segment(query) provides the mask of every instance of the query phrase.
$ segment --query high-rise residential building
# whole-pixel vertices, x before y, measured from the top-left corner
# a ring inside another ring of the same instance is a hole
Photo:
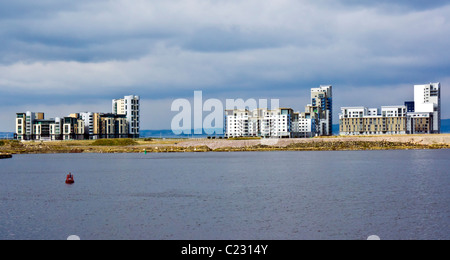
[[[332,86],[321,86],[318,88],[311,88],[311,103],[306,106],[306,113],[308,117],[315,120],[316,126],[316,135],[321,136],[332,136],[333,112],[333,101]]]
[[[440,133],[441,129],[441,94],[440,90],[441,86],[440,83],[429,83],[431,84],[419,85],[414,85],[414,91],[415,113],[421,114],[422,116],[426,116],[426,113],[429,113],[432,118],[431,133]]]
[[[80,118],[84,121],[85,129],[84,131],[87,138],[88,137],[94,139],[93,137],[95,136],[94,133],[94,114],[96,113],[90,112],[82,112],[80,113],[79,114]]]
[[[130,95],[125,97],[121,99],[116,99],[112,100],[112,110],[113,114],[120,115],[125,115],[128,123],[128,129],[130,137],[135,138],[139,138],[140,134],[140,97],[138,96]]]

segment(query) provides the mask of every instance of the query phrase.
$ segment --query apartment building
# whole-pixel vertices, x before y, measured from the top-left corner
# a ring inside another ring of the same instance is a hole
[[[140,130],[140,100],[139,96],[126,96],[122,99],[113,100],[113,113],[99,113],[89,112],[73,113],[66,117],[47,119],[44,118],[44,113],[29,112],[16,114],[16,132],[15,137],[19,140],[82,140],[106,138],[139,138]]]
[[[313,119],[301,118],[299,113],[295,113],[291,108],[280,108],[272,110],[267,109],[243,110],[226,110],[225,136],[228,138],[241,137],[252,137],[275,138],[302,138],[315,136],[315,123]]]
[[[292,132],[292,137],[295,138],[311,138],[315,136],[317,131],[316,130],[316,124],[315,119],[307,118],[306,117],[306,113],[294,113],[293,117]]]
[[[413,113],[408,113],[407,122],[407,133],[410,134],[431,134],[436,133],[433,131],[434,119],[432,113],[419,113],[411,112]]]
[[[342,112],[340,115],[340,131],[341,135],[364,135],[407,134],[407,106],[385,106],[379,110],[375,108],[357,107],[345,107],[341,108]]]
[[[304,113],[295,112],[290,108],[281,108],[272,110],[261,108],[250,111],[245,109],[226,110],[225,127],[225,137],[245,137],[250,136],[269,138],[308,138],[316,136],[325,136],[332,135],[333,105],[332,96],[332,86],[321,86],[318,88],[312,88],[310,92],[311,96],[311,104],[307,105]]]
[[[429,118],[430,128],[431,133],[435,134],[439,134],[441,131],[441,87],[440,83],[429,83],[431,84],[419,85],[414,85],[414,102],[415,108],[414,110],[415,116],[412,116],[412,118],[425,122],[427,117]],[[415,125],[415,122],[410,122]]]
[[[401,134],[432,134],[440,133],[441,110],[440,91],[440,83],[432,83],[424,85],[414,85],[414,101],[407,101],[404,106],[388,106],[384,107],[380,110],[376,109],[370,109],[363,107],[345,107],[341,108],[340,121],[340,131],[341,135],[378,135]]]
[[[23,113],[17,113],[16,116],[16,131],[17,139],[22,140],[33,140],[35,139],[34,132],[36,128],[34,126],[36,120],[43,120],[44,118],[44,113],[38,113],[27,111],[29,112]]]
[[[67,117],[64,117],[62,123],[62,140],[84,140],[85,138],[85,125],[84,120],[80,118],[79,114],[72,114]]]
[[[333,95],[332,86],[321,86],[318,88],[311,88],[311,104],[306,105],[305,113],[310,119],[314,119],[316,131],[316,135],[321,136],[332,136],[333,112]]]
[[[262,110],[262,115],[261,120],[262,118],[261,131],[261,136],[267,138],[290,138],[291,136],[292,128],[293,110],[289,108],[280,108],[275,110]]]
[[[118,115],[125,116],[128,123],[128,129],[130,137],[135,138],[139,138],[140,132],[140,96],[130,95],[120,99],[116,99],[112,100],[112,114]]]
[[[96,113],[92,113],[92,117],[88,117],[92,124],[88,127],[85,126],[86,118],[82,113],[75,113],[63,118],[48,119],[44,119],[44,113],[36,113],[28,112],[26,113],[17,113],[16,124],[16,134],[18,140],[39,140],[43,141],[58,140],[82,140],[108,138],[129,138],[128,122],[125,115],[106,114]],[[27,128],[27,117],[29,120],[30,129]]]
[[[92,140],[95,135],[94,130],[94,114],[96,114],[97,113],[89,112],[81,112],[79,115],[79,116],[84,122],[85,129],[84,132],[86,136],[91,137]]]
[[[128,123],[127,119],[125,115],[107,114],[101,114],[100,117],[100,122],[98,132],[99,130],[100,134],[99,138],[105,138],[109,139],[114,138],[128,138],[129,136]]]

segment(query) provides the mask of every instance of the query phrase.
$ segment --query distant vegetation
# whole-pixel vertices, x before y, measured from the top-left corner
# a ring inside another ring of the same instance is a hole
[[[135,141],[131,139],[99,139],[101,140],[97,140],[90,145],[95,146],[127,146],[135,145],[139,144]]]
[[[3,146],[7,143],[5,141],[1,140],[0,141],[0,146]]]

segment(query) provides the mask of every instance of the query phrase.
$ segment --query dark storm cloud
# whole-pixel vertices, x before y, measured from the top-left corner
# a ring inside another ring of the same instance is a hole
[[[281,97],[293,100],[295,95],[308,95],[309,88],[324,84],[333,84],[338,94],[370,90],[371,104],[385,105],[386,92],[393,88],[406,89],[410,86],[435,81],[449,82],[450,60],[450,22],[448,1],[431,1],[281,0],[173,0],[163,1],[141,0],[69,0],[22,0],[8,1],[0,0],[0,106],[27,106],[31,104],[49,104],[56,108],[75,100],[83,100],[87,104],[103,98],[108,99],[127,94],[134,93],[154,102],[193,95],[193,90],[204,90],[205,94],[219,98],[252,97],[260,94],[262,98]],[[404,99],[400,96],[388,101]],[[295,109],[302,110],[304,103]]]

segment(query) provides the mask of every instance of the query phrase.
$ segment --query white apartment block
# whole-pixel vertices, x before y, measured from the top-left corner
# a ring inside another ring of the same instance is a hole
[[[428,112],[432,118],[431,133],[440,133],[441,125],[441,94],[440,90],[441,86],[440,83],[432,83],[424,85],[414,85],[414,91],[415,113],[421,113],[423,118],[427,116]],[[415,115],[418,116],[418,114]]]
[[[226,125],[225,134],[226,138],[244,137],[282,138],[303,137],[314,137],[315,127],[313,119],[299,119],[299,113],[294,113],[292,109],[288,108],[280,108],[275,110],[261,109],[256,109],[252,111],[235,109],[237,110],[226,110]]]
[[[124,115],[126,116],[129,127],[128,126],[129,134],[134,138],[138,138],[140,134],[140,97],[138,96],[130,95],[125,97],[121,99],[116,99],[112,100],[112,108],[113,114],[120,115]]]
[[[92,112],[82,112],[78,115],[80,115],[80,117],[84,122],[85,128],[84,132],[90,136],[94,136],[94,113]]]
[[[292,129],[292,122],[293,110],[288,108],[282,108],[275,110],[262,110],[262,115],[261,136],[267,138],[290,138]]]
[[[50,125],[50,132],[51,140],[57,140],[59,135],[60,137],[62,134],[62,130],[63,130],[62,126],[62,122],[61,118],[57,118],[59,117],[55,118],[54,123],[52,122]]]
[[[314,137],[316,133],[316,128],[315,130],[316,124],[315,119],[305,118],[299,118],[293,120],[293,124],[292,129],[294,139],[295,138],[309,138]]]
[[[258,125],[252,126],[252,131],[249,131],[249,126],[250,110],[226,110],[226,136],[230,138],[237,137],[244,137],[255,136],[252,132],[258,132]]]

